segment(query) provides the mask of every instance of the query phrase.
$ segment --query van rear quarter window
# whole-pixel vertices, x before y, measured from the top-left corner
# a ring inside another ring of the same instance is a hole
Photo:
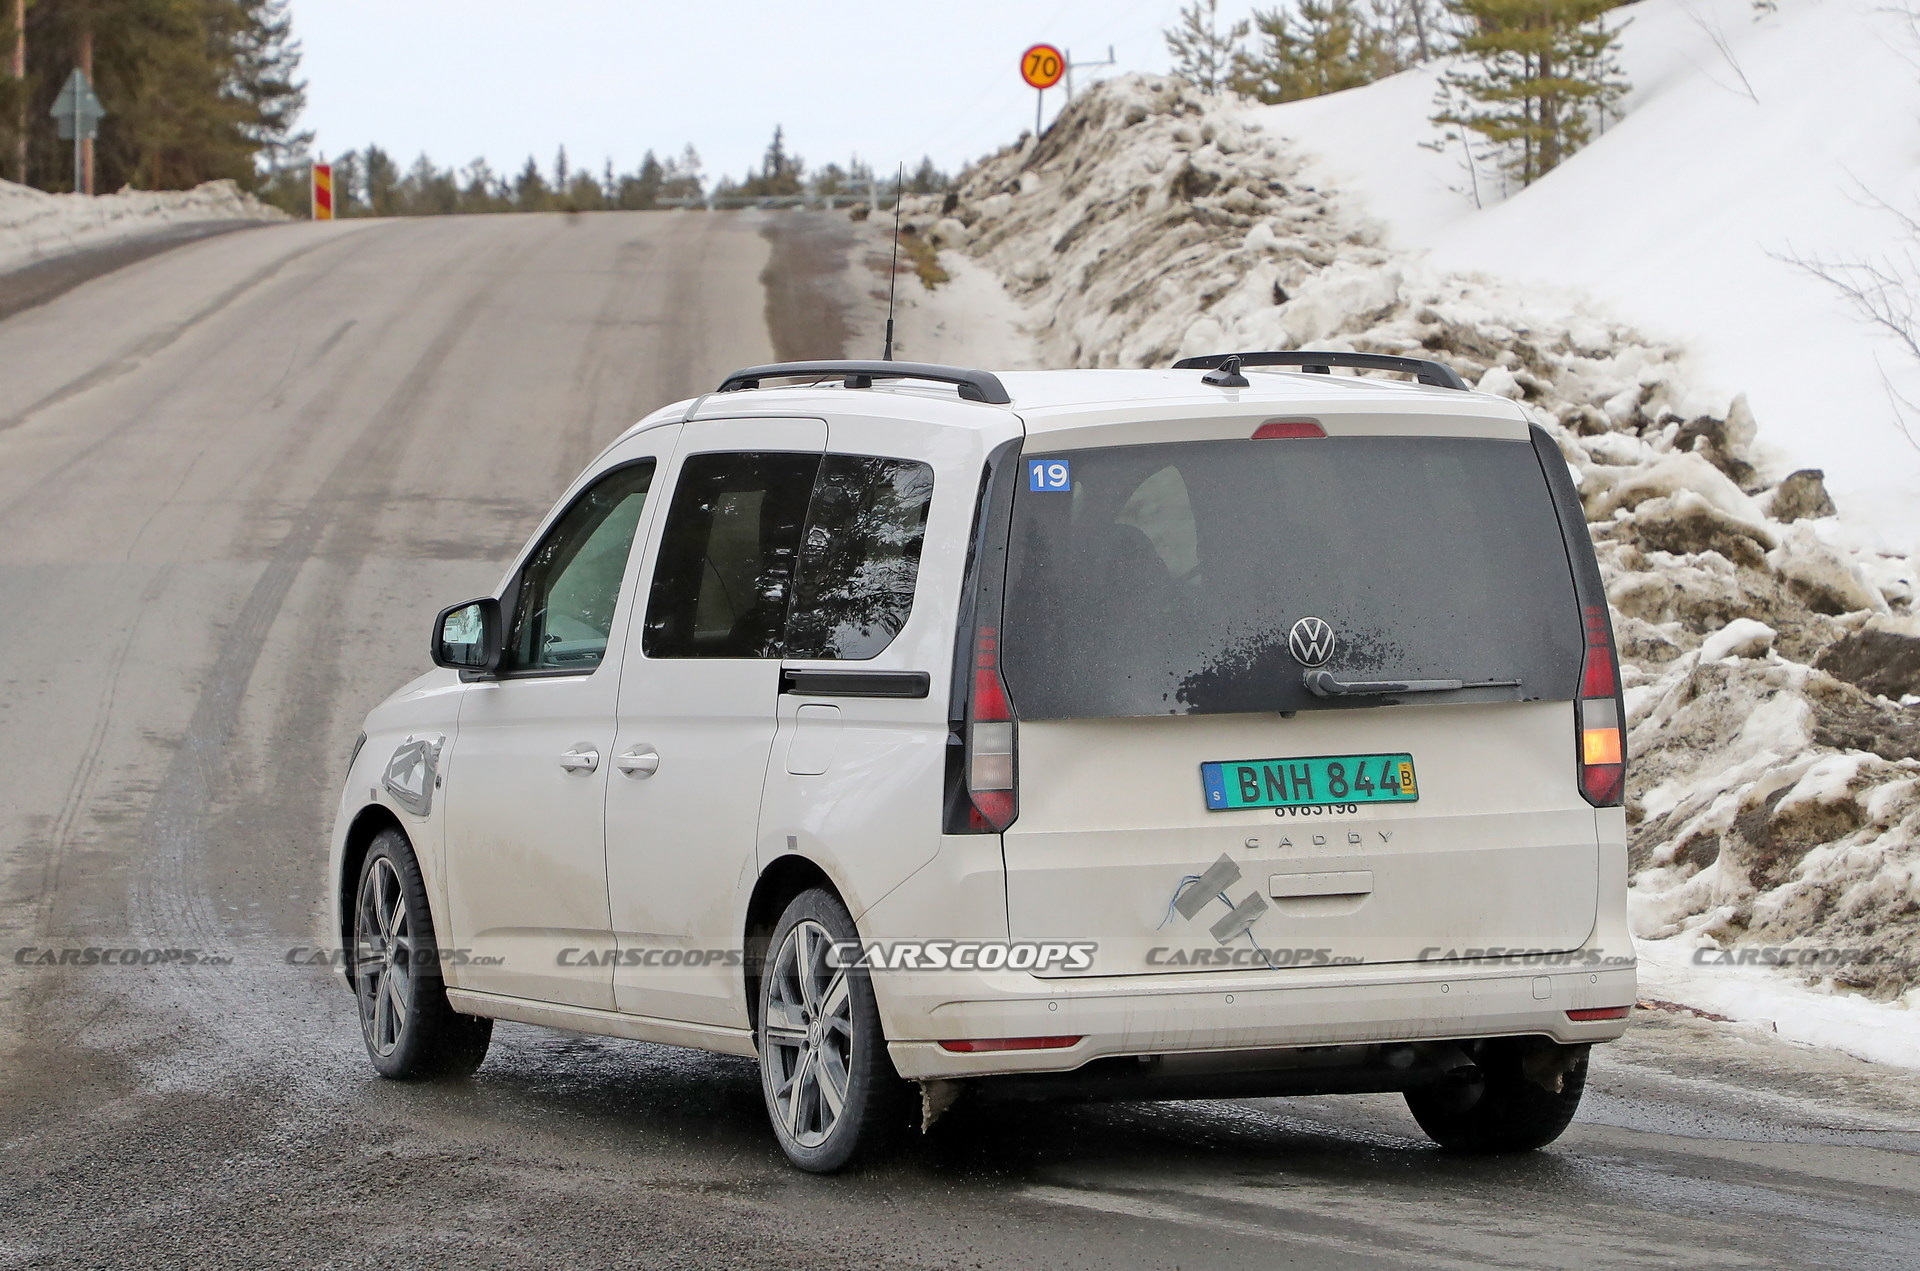
[[[1337,437],[1317,439],[1195,441],[1074,450],[1058,456],[1070,461],[1070,489],[1015,488],[1000,659],[1017,714],[1035,719],[1347,709],[1379,699],[1314,697],[1301,682],[1307,666],[1289,649],[1288,632],[1301,618],[1318,617],[1330,625],[1338,642],[1324,669],[1343,679],[1518,680],[1519,689],[1473,690],[1424,700],[1570,700],[1576,693],[1583,638],[1569,563],[1547,482],[1528,442],[1478,438]]]

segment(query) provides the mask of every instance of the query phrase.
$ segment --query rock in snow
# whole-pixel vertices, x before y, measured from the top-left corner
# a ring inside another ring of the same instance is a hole
[[[1816,472],[1771,473],[1743,397],[1703,416],[1681,352],[1596,314],[1538,305],[1526,289],[1490,277],[1450,275],[1383,244],[1381,229],[1314,182],[1310,165],[1232,106],[1169,80],[1135,74],[1081,95],[1045,133],[973,165],[946,209],[929,200],[909,212],[951,215],[967,227],[966,253],[992,270],[1024,310],[1043,365],[1161,366],[1182,355],[1305,346],[1441,358],[1484,389],[1512,398],[1553,435],[1578,481],[1617,621],[1630,730],[1629,814],[1635,931],[1642,936],[1866,949],[1868,958],[1805,973],[1888,999],[1920,988],[1920,718],[1895,695],[1914,691],[1913,561],[1860,550],[1837,520]]]

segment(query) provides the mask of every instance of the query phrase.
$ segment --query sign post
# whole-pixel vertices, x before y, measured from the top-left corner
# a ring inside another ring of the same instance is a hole
[[[1032,46],[1023,53],[1021,60],[1021,72],[1023,80],[1036,90],[1036,121],[1034,136],[1037,144],[1041,131],[1044,91],[1058,83],[1066,73],[1067,59],[1057,47],[1042,43]]]
[[[333,165],[326,163],[312,163],[311,168],[311,218],[317,221],[334,219],[333,175]]]
[[[85,72],[76,66],[59,93],[50,113],[56,122],[60,139],[72,139],[74,147],[74,192],[93,194],[86,179],[85,143],[96,138],[99,123],[106,113]]]

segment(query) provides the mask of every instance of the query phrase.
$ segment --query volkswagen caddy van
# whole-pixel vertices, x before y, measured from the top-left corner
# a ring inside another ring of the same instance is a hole
[[[983,1118],[1021,1101],[1401,1092],[1430,1137],[1457,1151],[1525,1151],[1553,1141],[1575,1114],[1592,1045],[1621,1035],[1636,984],[1627,926],[1621,687],[1602,583],[1566,462],[1515,402],[1470,391],[1446,366],[1394,356],[1291,352],[1199,357],[1167,369],[991,373],[923,364],[830,362],[754,367],[627,430],[565,492],[493,594],[447,607],[433,628],[433,669],[370,712],[345,785],[330,854],[339,935],[372,1065],[394,1079],[471,1073],[500,1019],[755,1057],[778,1144],[799,1168],[828,1172],[961,1099]]]

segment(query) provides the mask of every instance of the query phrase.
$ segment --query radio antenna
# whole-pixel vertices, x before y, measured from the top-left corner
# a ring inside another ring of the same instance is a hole
[[[884,336],[883,361],[893,361],[895,296],[897,289],[897,265],[900,239],[901,205],[903,199],[904,161],[901,161],[896,179],[895,194],[895,210],[889,283],[888,305]]]

